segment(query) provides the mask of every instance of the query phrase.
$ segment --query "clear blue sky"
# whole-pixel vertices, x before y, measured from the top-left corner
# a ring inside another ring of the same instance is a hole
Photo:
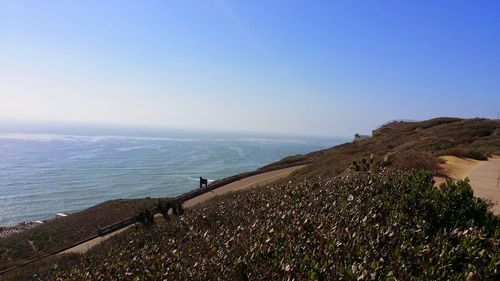
[[[44,1],[0,0],[0,120],[77,122],[305,134],[351,135],[356,132],[368,132],[379,124],[392,119],[423,119],[439,116],[478,117],[494,118],[500,109],[500,1],[290,1],[215,1]]]

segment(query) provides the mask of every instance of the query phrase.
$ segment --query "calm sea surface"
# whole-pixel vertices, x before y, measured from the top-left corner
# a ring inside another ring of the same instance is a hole
[[[56,212],[74,212],[110,199],[173,196],[197,188],[199,175],[214,180],[242,172],[252,170],[290,155],[305,153],[333,146],[341,140],[313,140],[286,138],[213,137],[209,138],[124,137],[88,136],[45,134],[32,134],[0,133],[0,226],[10,225],[24,221],[40,220],[53,218]]]

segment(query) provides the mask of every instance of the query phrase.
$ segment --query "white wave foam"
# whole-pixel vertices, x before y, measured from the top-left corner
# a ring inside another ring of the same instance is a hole
[[[203,141],[204,142],[228,142],[232,141],[237,142],[245,142],[261,144],[281,144],[306,145],[329,146],[341,143],[344,141],[339,139],[323,140],[318,140],[303,138],[274,138],[256,137],[212,138],[186,138],[164,137],[151,137],[129,136],[108,136],[104,135],[100,136],[88,135],[52,134],[23,133],[0,133],[0,139],[11,140],[22,140],[43,142],[60,141],[87,142],[93,142],[91,143],[113,140],[155,141],[164,141],[187,142]]]
[[[126,152],[136,150],[157,150],[162,148],[162,146],[160,145],[139,145],[137,146],[125,147],[117,148],[114,150],[121,152]]]
[[[101,136],[79,135],[72,135],[50,134],[37,134],[15,133],[0,133],[0,139],[13,140],[23,140],[44,142],[59,141],[69,141],[92,142],[97,142],[109,140],[127,140],[150,141],[184,141],[182,142],[198,141],[198,139],[182,138],[156,137],[145,137],[123,136]]]

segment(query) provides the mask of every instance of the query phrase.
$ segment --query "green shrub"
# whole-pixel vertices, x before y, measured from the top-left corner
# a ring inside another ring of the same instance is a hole
[[[81,259],[80,264],[42,268],[40,274],[48,279],[73,280],[164,280],[322,280],[498,280],[500,260],[500,220],[489,211],[482,200],[475,198],[467,181],[449,182],[438,188],[434,187],[433,179],[434,173],[425,171],[392,172],[374,169],[371,173],[357,173],[338,178],[324,177],[270,186],[260,189],[226,195],[194,209],[178,220],[150,231],[139,229],[110,241]]]
[[[450,149],[441,154],[444,155],[450,155],[462,158],[467,158],[484,161],[488,159],[488,155],[475,149],[471,149],[467,150],[463,148],[453,148],[455,149]]]
[[[172,210],[174,215],[177,216],[183,215],[184,213],[184,209],[182,205],[182,202],[178,200],[177,200],[173,202]]]
[[[475,159],[475,160],[479,160],[483,161],[488,160],[488,159],[487,155],[476,150],[470,150],[464,155],[468,158]]]
[[[169,212],[172,208],[173,203],[172,200],[158,200],[156,206],[158,210],[166,221],[169,221]]]
[[[27,261],[50,253],[69,246],[93,236],[97,234],[96,230],[103,227],[117,222],[135,215],[137,209],[146,208],[150,208],[154,206],[156,199],[145,198],[143,199],[121,199],[108,201],[82,211],[74,213],[66,217],[48,221],[36,227],[10,236],[6,238],[0,239],[0,270],[21,264]],[[36,249],[35,251],[28,241],[32,241]]]
[[[141,223],[144,227],[149,228],[155,225],[155,221],[154,216],[150,209],[146,208],[141,210],[136,214],[136,218],[137,222]]]
[[[441,171],[438,158],[436,156],[426,152],[419,152],[412,150],[406,151],[400,151],[396,153],[389,155],[388,159],[392,168],[398,170],[409,170],[413,169],[420,170],[429,170],[437,172]]]

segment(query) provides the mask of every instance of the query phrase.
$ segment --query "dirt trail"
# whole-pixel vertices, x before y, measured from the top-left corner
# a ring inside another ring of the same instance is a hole
[[[500,157],[495,157],[487,161],[481,161],[479,164],[472,168],[468,176],[471,185],[474,191],[475,196],[483,198],[488,200],[492,200],[495,204],[492,209],[495,214],[500,215]]]
[[[485,199],[493,201],[495,204],[492,209],[495,214],[500,215],[500,156],[495,156],[486,161],[481,161],[470,159],[459,158],[454,156],[444,156],[439,157],[447,162],[441,165],[445,173],[454,180],[464,179],[468,177],[475,196]],[[438,185],[445,182],[445,178],[435,177],[436,185]]]
[[[287,176],[296,170],[307,165],[303,165],[269,172],[245,178],[235,182],[226,185],[208,192],[189,200],[184,203],[184,207],[188,208],[217,196],[228,192],[232,192],[246,189],[260,185],[264,185],[278,180]]]
[[[445,163],[440,165],[442,168],[444,173],[450,177],[455,180],[465,179],[469,174],[472,169],[481,162],[477,160],[465,158],[461,158],[453,156],[441,156],[440,159],[445,161]],[[446,179],[442,177],[436,177],[435,179],[437,187],[442,183],[446,182]]]

